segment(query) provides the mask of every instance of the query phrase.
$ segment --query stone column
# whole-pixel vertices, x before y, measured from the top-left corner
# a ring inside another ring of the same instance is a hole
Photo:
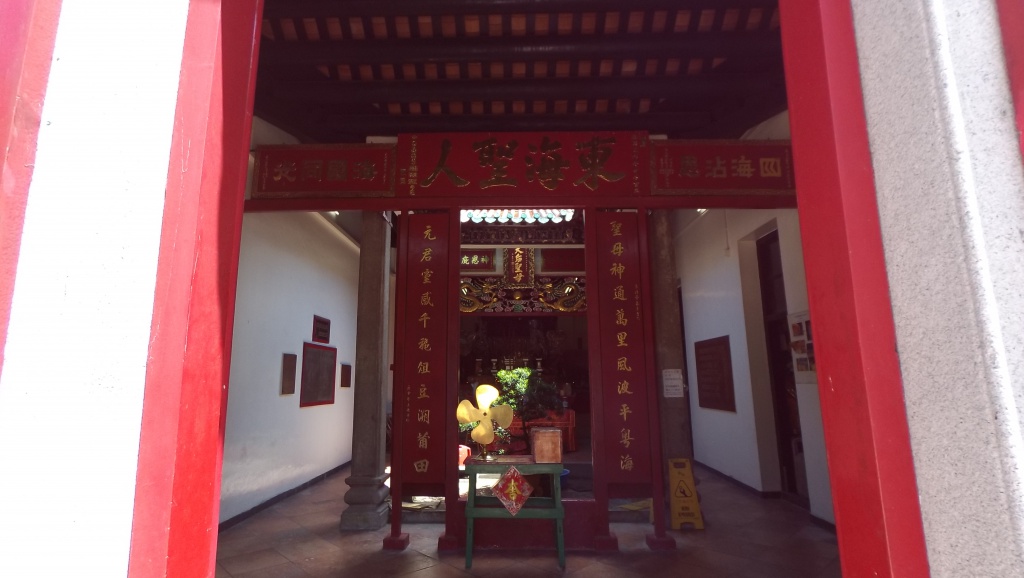
[[[649,245],[652,294],[653,322],[655,339],[656,369],[659,398],[663,460],[675,458],[693,458],[693,448],[688,391],[683,397],[664,398],[663,369],[683,369],[685,352],[680,324],[680,312],[677,291],[677,279],[670,210],[652,210],[649,220]]]
[[[345,481],[350,487],[344,498],[349,507],[342,513],[340,524],[342,530],[379,529],[387,523],[388,507],[385,501],[389,490],[384,484],[386,411],[388,305],[390,273],[390,246],[391,226],[383,213],[375,211],[363,211],[360,255],[354,387],[353,444],[351,476]]]

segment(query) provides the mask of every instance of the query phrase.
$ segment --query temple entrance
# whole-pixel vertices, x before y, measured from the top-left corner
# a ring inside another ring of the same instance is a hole
[[[523,455],[531,452],[530,431],[536,427],[555,427],[561,431],[563,471],[561,487],[564,497],[593,499],[593,479],[590,402],[585,255],[581,214],[571,210],[498,209],[483,211],[462,210],[459,288],[460,312],[459,361],[459,399],[474,399],[475,388],[482,383],[493,384],[503,392],[499,402],[515,405],[515,417],[509,428],[499,428],[493,452]],[[460,445],[478,454],[467,428],[460,428]]]

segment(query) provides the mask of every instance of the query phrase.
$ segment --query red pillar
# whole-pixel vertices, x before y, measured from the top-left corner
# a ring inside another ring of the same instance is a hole
[[[851,576],[926,576],[928,570],[885,267],[850,2],[829,0],[780,0],[780,12],[799,211],[811,314],[818,347],[818,379],[843,574]]]
[[[146,378],[129,568],[129,576],[214,576],[223,433],[244,185],[251,124],[261,8],[261,0],[190,2],[169,163],[165,208],[158,261],[156,291]]]

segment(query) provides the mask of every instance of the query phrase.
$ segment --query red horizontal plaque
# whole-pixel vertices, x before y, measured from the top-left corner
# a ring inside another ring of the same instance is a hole
[[[567,274],[583,274],[585,270],[585,253],[583,248],[544,248],[536,250],[539,254],[538,265],[538,275]]]
[[[795,193],[792,151],[789,141],[668,141],[651,141],[652,195],[728,194],[733,193],[777,195],[791,195]]]
[[[258,148],[256,152],[256,167],[252,193],[254,199],[349,197],[385,197],[394,196],[394,177],[395,157],[393,145],[358,144],[353,145],[272,146]]]
[[[460,271],[467,274],[475,274],[485,273],[496,274],[498,271],[498,264],[497,249],[491,248],[486,249],[462,249],[460,252]]]
[[[610,131],[605,132],[400,134],[397,148],[398,160],[397,184],[399,196],[468,197],[511,193],[598,196],[645,195],[649,181],[647,133],[635,131]]]

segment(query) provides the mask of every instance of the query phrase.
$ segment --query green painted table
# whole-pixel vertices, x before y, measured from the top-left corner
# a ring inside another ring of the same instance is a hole
[[[532,456],[499,456],[491,462],[476,458],[465,461],[465,468],[468,475],[469,487],[465,511],[467,532],[466,541],[466,561],[465,566],[468,570],[472,566],[473,548],[474,522],[476,518],[515,519],[553,519],[555,523],[555,536],[560,568],[565,568],[564,536],[563,532],[564,510],[561,499],[560,477],[563,470],[562,463],[535,463]],[[496,497],[477,496],[477,474],[502,474],[512,466],[515,466],[522,475],[550,475],[551,479],[552,497],[529,497],[515,517],[511,515]]]

